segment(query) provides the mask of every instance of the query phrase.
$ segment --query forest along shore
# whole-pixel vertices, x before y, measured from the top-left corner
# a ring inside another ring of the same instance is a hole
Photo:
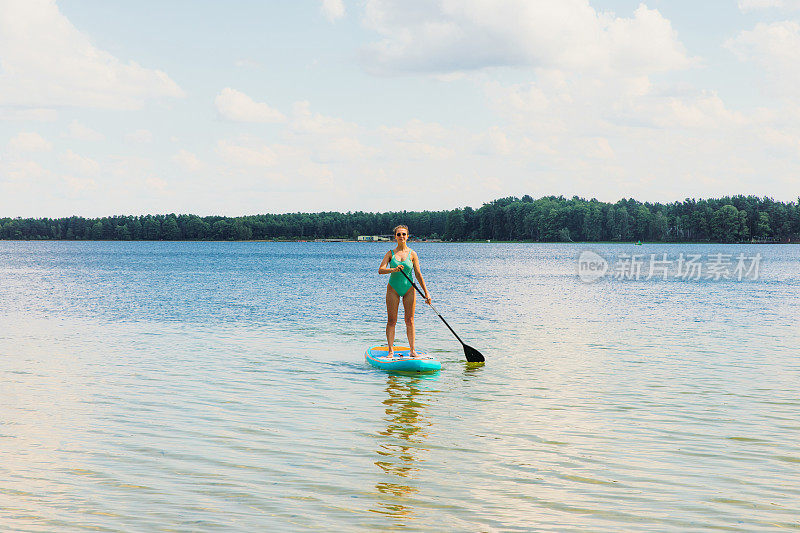
[[[232,217],[185,214],[127,215],[87,218],[76,216],[60,218],[0,218],[0,240],[136,240],[155,241],[204,240],[259,241],[288,240],[357,241],[359,237],[386,235],[396,223],[408,224],[414,237],[424,241],[589,242],[620,242],[639,241],[662,242],[775,243],[800,242],[800,202],[779,202],[767,197],[742,196],[695,200],[662,204],[623,199],[613,204],[592,199],[553,197],[533,198],[525,194],[522,198],[510,197],[494,200],[477,209],[469,207],[440,211],[412,211],[377,213],[357,212],[337,212],[266,214]]]

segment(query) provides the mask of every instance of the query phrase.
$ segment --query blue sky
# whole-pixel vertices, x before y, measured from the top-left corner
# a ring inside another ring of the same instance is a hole
[[[452,209],[510,195],[577,195],[611,202],[623,197],[666,202],[685,198],[751,194],[795,201],[800,190],[800,0],[679,1],[393,0],[116,2],[105,0],[0,0],[0,216],[66,216],[181,212],[234,215],[269,212]]]

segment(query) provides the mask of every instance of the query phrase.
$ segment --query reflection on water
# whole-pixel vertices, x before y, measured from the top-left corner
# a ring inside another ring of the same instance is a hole
[[[442,372],[433,377],[386,375],[363,362],[363,347],[384,330],[386,281],[373,273],[384,244],[336,243],[0,242],[0,531],[386,531],[692,531],[718,529],[748,532],[800,528],[800,364],[796,355],[800,340],[800,267],[795,246],[645,245],[636,253],[765,255],[761,281],[669,281],[580,283],[574,264],[583,245],[418,244],[429,279],[452,326],[487,356],[486,366],[470,366],[453,336],[426,306],[419,307],[418,340],[444,362]],[[598,254],[615,258],[634,251],[626,243],[594,246]],[[337,301],[319,297],[333,285],[347,288]]]
[[[414,485],[415,473],[420,470],[421,455],[426,451],[427,428],[431,427],[431,422],[423,413],[427,404],[423,401],[426,395],[436,391],[427,390],[423,391],[420,386],[422,382],[421,378],[388,374],[386,388],[387,398],[383,401],[387,426],[385,430],[379,432],[380,442],[377,452],[379,459],[374,463],[388,477],[374,485],[380,495],[379,508],[371,511],[399,518],[410,518],[413,512],[411,507],[412,497],[419,490]]]
[[[480,373],[485,367],[485,362],[466,362],[464,365],[463,374],[465,378],[469,379],[473,378],[478,377]]]

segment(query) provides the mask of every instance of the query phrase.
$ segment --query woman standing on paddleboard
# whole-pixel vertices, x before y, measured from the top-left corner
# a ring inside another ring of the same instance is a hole
[[[396,325],[400,300],[403,300],[404,315],[411,356],[416,358],[414,321],[415,299],[416,295],[410,280],[417,279],[425,294],[425,301],[430,304],[431,298],[421,273],[419,259],[416,253],[407,246],[407,240],[409,236],[408,226],[399,225],[393,230],[397,246],[385,254],[379,267],[379,274],[390,274],[386,293],[387,315],[386,335],[389,349],[388,355],[392,357]]]

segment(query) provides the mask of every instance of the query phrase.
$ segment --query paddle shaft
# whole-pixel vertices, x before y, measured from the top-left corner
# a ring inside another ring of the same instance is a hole
[[[462,340],[433,305],[432,303],[428,303],[437,315],[458,340],[462,345],[466,346]],[[400,271],[408,280],[417,292],[424,298],[426,298],[424,294],[421,290],[408,275],[404,271],[404,269],[400,269]]]

